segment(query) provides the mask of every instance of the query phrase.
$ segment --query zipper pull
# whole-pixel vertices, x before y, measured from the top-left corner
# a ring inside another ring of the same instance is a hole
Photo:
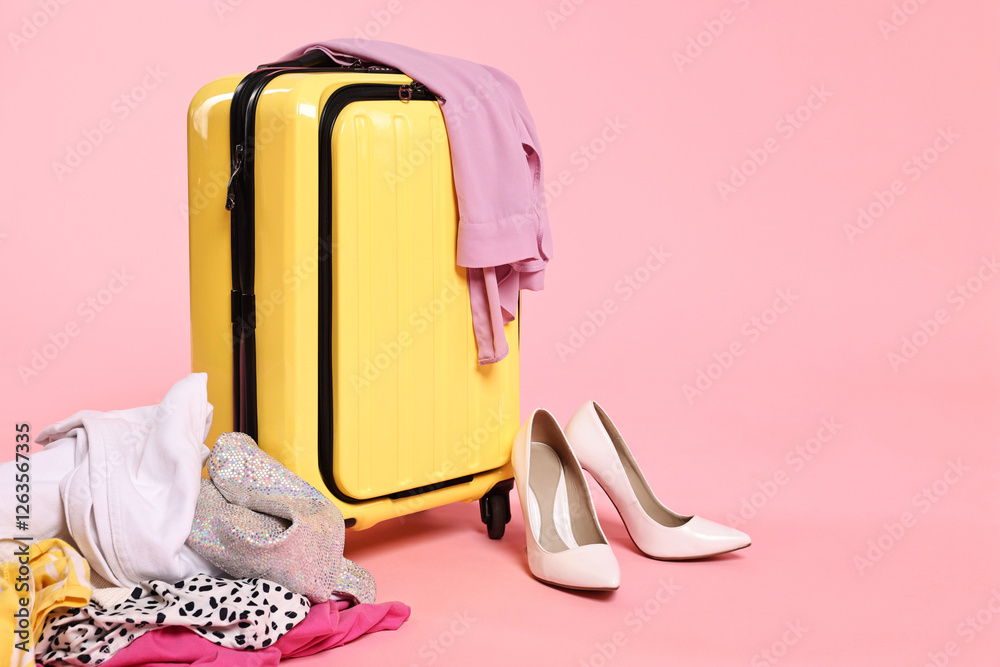
[[[410,84],[404,85],[399,87],[399,99],[403,102],[408,102],[411,100],[414,93],[420,94],[424,93],[428,93],[435,97],[438,102],[442,104],[446,102],[446,99],[429,90],[425,85],[417,81],[414,81]]]
[[[227,186],[227,191],[226,210],[231,211],[235,208],[236,202],[235,194],[236,186],[236,178],[242,168],[244,148],[242,144],[238,144],[235,149],[235,157],[233,170]]]

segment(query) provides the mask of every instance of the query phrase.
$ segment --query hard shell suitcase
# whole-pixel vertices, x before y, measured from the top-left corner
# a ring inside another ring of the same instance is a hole
[[[302,60],[211,81],[195,95],[188,113],[190,268],[193,370],[208,372],[209,397],[215,411],[210,444],[225,430],[248,432],[262,448],[327,495],[340,507],[349,526],[360,529],[387,519],[452,502],[477,500],[490,537],[499,538],[510,518],[508,493],[512,485],[511,448],[519,423],[519,321],[504,326],[511,353],[500,363],[478,366],[465,269],[456,266],[457,209],[446,130],[438,101],[427,89],[391,68],[359,62],[347,67],[324,67]]]

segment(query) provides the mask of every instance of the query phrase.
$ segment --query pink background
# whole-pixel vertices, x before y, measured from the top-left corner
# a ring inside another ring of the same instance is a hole
[[[565,665],[984,665],[1000,653],[1000,519],[997,403],[1000,284],[991,261],[1000,251],[997,198],[1000,101],[1000,9],[997,2],[722,0],[689,3],[402,0],[317,1],[207,0],[167,3],[8,0],[3,7],[0,265],[3,289],[2,458],[12,457],[14,422],[29,421],[34,431],[81,408],[108,409],[155,403],[189,368],[185,134],[186,105],[203,82],[277,57],[303,42],[361,34],[495,65],[520,81],[544,144],[556,254],[544,292],[523,295],[522,413],[543,405],[565,420],[587,398],[600,400],[619,425],[662,500],[675,509],[733,523],[753,535],[754,546],[730,556],[690,563],[657,562],[638,555],[607,498],[596,497],[600,518],[622,564],[623,587],[611,595],[576,594],[543,586],[528,575],[519,515],[499,544],[486,539],[476,506],[451,506],[351,534],[347,553],[376,574],[382,599],[403,599],[415,612],[402,628],[297,664],[384,665],[554,664]],[[68,174],[54,172],[71,145],[98,143]],[[860,206],[878,216],[852,241],[844,227],[856,223]],[[36,376],[20,377],[35,352],[52,356]],[[725,198],[717,186],[737,169],[749,174]],[[651,246],[671,256],[650,272]],[[789,296],[786,312],[769,311],[780,290]],[[684,395],[702,371],[702,393]]]

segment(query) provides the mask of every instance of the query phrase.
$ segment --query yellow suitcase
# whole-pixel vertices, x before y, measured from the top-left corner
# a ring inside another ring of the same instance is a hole
[[[209,398],[215,409],[210,444],[224,431],[248,432],[267,452],[333,499],[354,529],[443,504],[477,499],[490,537],[500,538],[510,517],[508,493],[512,487],[511,448],[519,423],[519,357],[517,320],[505,326],[510,355],[498,364],[478,366],[465,270],[456,266],[457,209],[446,130],[438,103],[430,92],[398,71],[363,63],[331,68],[301,61],[218,79],[204,86],[194,97],[188,113],[190,268],[193,370],[208,372]]]

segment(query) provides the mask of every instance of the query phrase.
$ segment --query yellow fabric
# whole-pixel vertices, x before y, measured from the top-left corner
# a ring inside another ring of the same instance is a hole
[[[0,564],[0,665],[4,665],[2,656],[11,656],[8,663],[12,667],[34,667],[34,646],[41,634],[47,616],[58,609],[66,607],[83,607],[89,603],[93,590],[90,581],[90,569],[85,559],[66,542],[56,539],[50,539],[19,548],[15,559]]]

